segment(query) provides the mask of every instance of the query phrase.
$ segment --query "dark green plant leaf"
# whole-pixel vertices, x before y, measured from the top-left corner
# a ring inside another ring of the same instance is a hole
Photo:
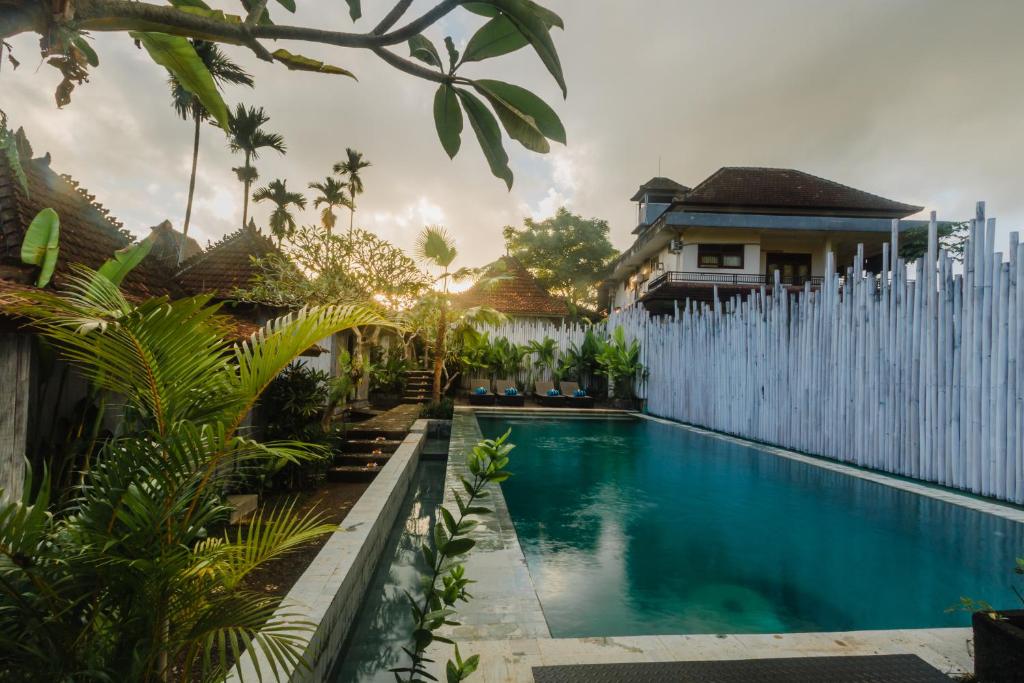
[[[296,10],[296,5],[295,0],[277,0],[277,2],[287,10],[293,14]]]
[[[457,93],[483,152],[493,174],[497,177],[504,180],[510,190],[513,182],[513,174],[508,165],[508,157],[502,146],[501,135],[497,122],[492,114],[478,98],[466,90],[457,89]]]
[[[418,34],[409,39],[410,56],[440,69],[443,69],[442,59],[431,41],[422,35]]]
[[[361,0],[346,0],[349,7],[350,18],[355,21],[361,18]]]
[[[455,48],[454,43],[451,37],[447,36],[444,41],[449,59],[449,64],[451,71],[454,71],[459,61],[459,51]]]
[[[499,13],[497,8],[485,2],[465,2],[462,6],[467,10],[475,14],[487,17],[496,17]]]
[[[30,194],[28,180],[21,163],[16,136],[5,130],[0,132],[3,137],[3,149],[7,164],[17,179],[27,198]]]
[[[499,97],[523,113],[532,117],[538,129],[549,139],[566,144],[566,131],[556,112],[540,98],[533,93],[519,86],[496,80],[483,79],[475,82],[477,85]]]
[[[461,135],[463,128],[463,117],[457,94],[454,88],[447,84],[442,84],[435,93],[433,111],[437,133],[443,147],[450,158],[454,158],[461,146]]]
[[[131,32],[130,36],[141,43],[153,60],[170,71],[184,88],[196,96],[203,106],[226,132],[229,128],[227,107],[210,73],[198,55],[189,40],[183,37],[151,32]]]
[[[454,557],[466,553],[475,546],[475,540],[468,538],[457,538],[448,542],[445,548],[445,554],[450,557]]]
[[[359,80],[350,71],[336,66],[327,64],[321,61],[300,55],[294,54],[284,49],[279,49],[271,53],[277,61],[279,61],[292,70],[298,70],[347,76],[355,80]]]
[[[522,144],[526,148],[538,153],[547,153],[550,149],[550,145],[532,117],[524,113],[496,94],[474,82],[475,89],[489,101],[509,136]]]
[[[75,37],[72,41],[75,47],[79,49],[86,58],[89,65],[95,67],[99,65],[98,55],[85,38],[80,35]]]
[[[490,20],[473,35],[466,47],[462,58],[462,62],[474,62],[507,54],[516,51],[529,44],[528,40],[520,31],[516,24],[510,20],[507,16],[499,15]]]
[[[21,246],[21,259],[24,264],[39,266],[40,271],[36,281],[36,287],[45,287],[52,277],[59,253],[59,216],[53,208],[44,208],[32,220],[27,230]]]
[[[568,93],[559,57],[550,34],[550,26],[562,27],[561,19],[555,14],[527,0],[488,0],[488,2],[509,17],[532,46],[563,92],[563,97]]]
[[[444,523],[449,533],[453,535],[459,532],[459,528],[451,513],[446,508],[442,507],[440,510]]]
[[[105,277],[115,285],[120,285],[126,275],[138,265],[149,253],[153,244],[153,232],[150,236],[138,243],[132,244],[115,252],[113,258],[108,260],[98,269],[97,273]]]

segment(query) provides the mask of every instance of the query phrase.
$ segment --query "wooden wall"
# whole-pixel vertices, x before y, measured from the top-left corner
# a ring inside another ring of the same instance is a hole
[[[22,334],[4,333],[0,335],[0,488],[8,499],[20,499],[23,484],[30,395],[31,342],[30,336]]]

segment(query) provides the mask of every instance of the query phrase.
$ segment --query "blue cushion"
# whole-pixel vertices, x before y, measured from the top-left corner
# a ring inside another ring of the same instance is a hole
[[[505,389],[504,394],[507,396],[514,396],[518,395],[518,391],[515,387],[509,387]]]
[[[581,389],[577,389],[573,391],[573,396],[578,398],[585,397],[586,397],[586,392]]]
[[[486,388],[481,386],[482,387],[477,387],[474,391],[475,394],[480,395],[485,395],[489,392]]]
[[[547,395],[552,397],[561,395],[560,394],[560,392],[556,389],[552,388],[547,391]]]

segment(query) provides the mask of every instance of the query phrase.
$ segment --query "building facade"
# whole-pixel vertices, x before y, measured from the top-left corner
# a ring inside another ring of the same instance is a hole
[[[923,221],[902,220],[923,208],[891,200],[796,170],[768,168],[723,167],[692,189],[661,176],[642,184],[631,200],[637,202],[638,218],[635,241],[614,263],[605,294],[611,310],[642,304],[654,313],[671,311],[678,300],[710,300],[717,290],[721,297],[773,285],[777,270],[783,286],[796,289],[819,285],[825,273],[826,253],[833,252],[839,271],[852,263],[859,244],[863,244],[868,265],[876,270],[881,262],[882,245],[889,240],[894,219],[900,231],[924,225]]]

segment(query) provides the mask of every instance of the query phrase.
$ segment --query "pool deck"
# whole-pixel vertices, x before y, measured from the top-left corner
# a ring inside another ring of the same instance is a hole
[[[478,582],[471,587],[472,601],[458,604],[457,625],[442,633],[456,639],[463,657],[478,653],[482,662],[473,679],[482,683],[533,682],[533,666],[611,662],[712,660],[777,657],[891,654],[915,654],[936,668],[952,676],[974,670],[970,648],[971,628],[952,628],[816,633],[630,636],[599,638],[552,638],[500,487],[494,486],[488,503],[497,513],[482,519],[474,534],[478,542],[466,560],[466,576]],[[738,440],[786,457],[794,457],[818,465],[1010,518],[1019,517],[1015,510],[941,490],[778,449]],[[457,406],[454,416],[446,476],[445,504],[454,507],[451,489],[462,490],[457,478],[465,472],[465,453],[482,437],[473,407]],[[545,414],[550,417],[627,415],[622,411],[588,411],[502,408],[479,413]],[[451,647],[437,643],[427,653],[435,661],[431,672],[444,681],[444,664],[451,655]],[[695,430],[726,439],[733,438],[702,430]]]

